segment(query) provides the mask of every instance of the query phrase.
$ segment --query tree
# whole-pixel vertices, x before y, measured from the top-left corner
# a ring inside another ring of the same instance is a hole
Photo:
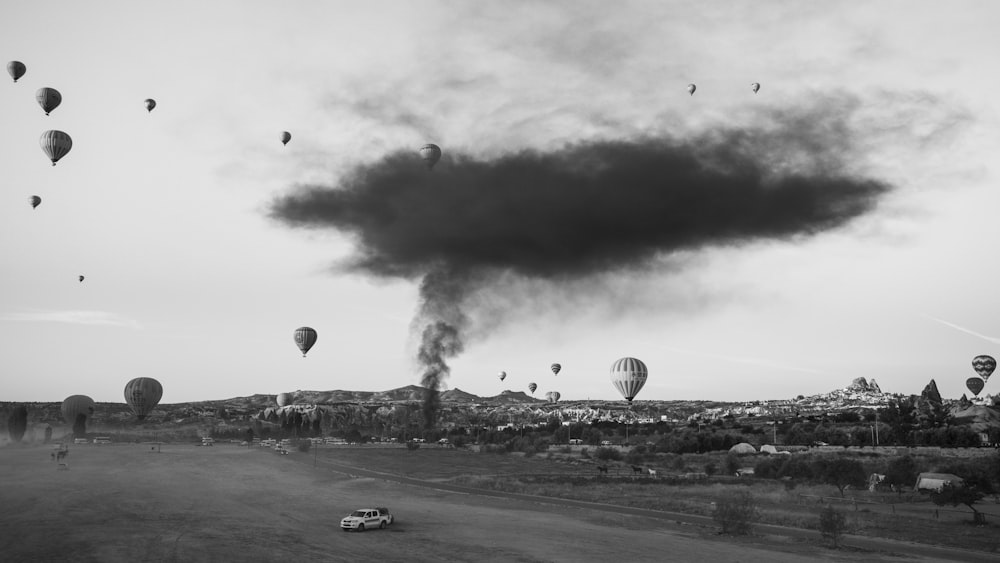
[[[974,504],[983,498],[984,494],[976,487],[972,486],[955,485],[952,483],[945,483],[940,491],[931,493],[931,499],[935,504],[940,506],[949,505],[954,506],[965,505],[973,511],[973,520],[976,525],[985,525],[985,515],[981,513],[975,508]]]
[[[713,512],[713,518],[722,528],[722,533],[734,535],[748,535],[751,531],[752,525],[759,517],[759,511],[754,497],[748,492],[744,491],[718,501]]]
[[[828,505],[820,512],[819,525],[819,529],[823,538],[830,541],[834,549],[839,547],[841,537],[846,530],[847,522],[846,516],[842,513],[835,510],[832,505]]]
[[[8,425],[8,431],[11,441],[16,443],[21,441],[26,431],[28,414],[27,409],[25,405],[17,405],[13,410],[7,421]]]
[[[898,487],[903,486],[912,486],[916,481],[919,472],[917,468],[915,460],[909,455],[897,457],[890,461],[885,470],[885,484]]]
[[[849,486],[860,488],[864,487],[867,476],[861,463],[856,460],[838,456],[832,459],[821,459],[816,462],[816,474],[822,483],[836,486],[842,498],[844,497],[844,490]]]

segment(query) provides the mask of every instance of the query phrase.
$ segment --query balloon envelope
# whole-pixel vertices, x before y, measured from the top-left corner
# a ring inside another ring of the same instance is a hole
[[[753,92],[756,93],[758,92],[760,88],[760,84],[758,83],[752,83],[751,87]]]
[[[695,84],[688,84],[687,89],[690,95],[694,95],[693,94],[697,88]]]
[[[281,393],[277,395],[276,400],[277,405],[282,407],[288,405],[292,403],[292,399],[290,393]]]
[[[85,277],[86,276],[80,275],[78,277],[79,282],[80,282],[84,281]]]
[[[300,327],[294,331],[294,341],[302,353],[305,358],[307,353],[315,343],[318,336],[316,331],[309,327]]]
[[[41,201],[42,201],[40,197],[36,195],[34,195],[29,198],[29,201],[33,209],[40,205]]]
[[[61,405],[61,411],[63,418],[67,423],[72,424],[76,422],[78,415],[84,415],[87,421],[94,413],[95,403],[90,397],[83,395],[74,395],[66,398]]]
[[[47,115],[61,104],[61,95],[55,88],[43,87],[36,91],[36,99],[39,104]]]
[[[148,112],[151,112],[156,106],[156,101],[152,99],[147,99],[143,102]]]
[[[610,372],[611,382],[627,401],[631,402],[645,384],[648,374],[646,365],[641,361],[637,359],[629,357],[625,357],[620,359],[613,363]]]
[[[15,83],[16,83],[18,79],[24,75],[26,71],[26,66],[22,62],[18,61],[10,61],[7,65],[7,70],[10,75]]]
[[[421,158],[422,158],[429,169],[433,168],[440,158],[442,154],[441,148],[434,144],[426,144],[418,150]]]
[[[133,379],[126,384],[124,391],[124,395],[126,402],[139,420],[143,420],[159,402],[162,397],[163,391],[162,385],[155,379],[146,377],[141,377]]]
[[[530,392],[533,394],[536,390],[537,388],[537,384],[533,382],[531,383],[529,383],[528,387]]]
[[[557,363],[553,363],[551,366],[551,370],[554,374],[558,375],[558,374],[561,370],[561,365]]]
[[[70,136],[64,132],[56,130],[50,130],[43,133],[40,138],[40,146],[45,153],[50,159],[53,165],[70,151],[72,147],[72,140]]]
[[[550,402],[555,403],[559,400],[561,396],[559,392],[555,391],[551,391],[546,393],[546,399]]]
[[[995,369],[997,364],[995,359],[988,355],[980,355],[973,358],[972,365],[977,374],[985,381],[987,381]]]
[[[499,378],[502,382],[506,377],[507,375],[505,371],[500,371],[498,375]]]
[[[291,137],[290,133],[287,131],[283,131],[280,136],[282,144],[285,145],[290,141]]]
[[[970,377],[966,382],[967,387],[973,394],[977,396],[982,390],[984,388],[985,382],[982,378],[978,377]]]

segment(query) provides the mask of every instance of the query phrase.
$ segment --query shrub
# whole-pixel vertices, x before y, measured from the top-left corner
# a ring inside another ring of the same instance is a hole
[[[297,448],[300,452],[307,453],[309,452],[312,444],[310,440],[300,440],[297,445]]]
[[[832,505],[828,505],[820,512],[819,521],[819,530],[823,538],[831,543],[831,547],[835,548],[839,548],[841,538],[846,530],[847,524],[847,519],[844,514],[835,510]]]
[[[594,455],[598,460],[605,461],[611,460],[616,461],[622,461],[622,454],[617,448],[605,447],[599,447],[596,451]]]
[[[743,491],[718,501],[713,514],[713,519],[721,526],[723,534],[738,535],[748,535],[751,531],[752,525],[759,517],[759,512],[757,504],[753,496],[748,492]]]
[[[405,443],[408,450],[415,450],[419,449],[420,445],[420,444],[416,442],[409,441]]]
[[[589,449],[585,447],[581,449],[580,454],[582,458],[589,459],[590,457]]]

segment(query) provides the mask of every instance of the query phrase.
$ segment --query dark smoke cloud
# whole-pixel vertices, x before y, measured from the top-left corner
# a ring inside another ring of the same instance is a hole
[[[494,158],[475,157],[443,147],[445,155],[432,172],[426,169],[412,150],[398,151],[348,172],[336,186],[308,185],[272,201],[270,215],[289,226],[337,229],[354,237],[355,251],[344,267],[373,276],[421,279],[421,303],[414,328],[424,327],[419,357],[424,369],[423,384],[435,390],[449,371],[445,360],[459,353],[479,291],[498,277],[512,275],[535,280],[574,281],[609,272],[644,269],[661,257],[714,245],[738,245],[765,239],[790,239],[837,228],[872,210],[891,188],[887,183],[857,174],[851,149],[856,136],[844,117],[830,114],[828,105],[825,111],[800,111],[772,117],[760,126],[722,129],[684,139],[659,136],[586,142],[549,151],[527,150]]]

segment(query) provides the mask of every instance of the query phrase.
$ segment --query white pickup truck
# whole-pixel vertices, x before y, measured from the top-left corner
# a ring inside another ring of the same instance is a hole
[[[367,528],[372,528],[376,527],[383,529],[393,523],[394,518],[385,507],[378,507],[376,508],[365,508],[356,510],[346,517],[342,519],[340,525],[343,531],[357,530],[359,532],[363,532]]]

